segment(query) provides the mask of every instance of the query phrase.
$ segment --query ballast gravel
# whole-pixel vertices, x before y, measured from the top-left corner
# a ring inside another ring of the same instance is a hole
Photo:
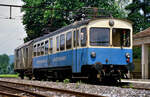
[[[14,79],[0,78],[0,80],[14,82],[20,83],[24,83],[43,86],[54,88],[64,89],[71,90],[75,91],[88,93],[93,94],[104,96],[113,97],[150,97],[150,91],[148,90],[140,90],[129,88],[123,88],[112,86],[95,85],[86,84],[82,83],[68,83],[58,82],[42,81],[34,81],[28,80]],[[62,96],[60,93],[58,97],[62,97]]]

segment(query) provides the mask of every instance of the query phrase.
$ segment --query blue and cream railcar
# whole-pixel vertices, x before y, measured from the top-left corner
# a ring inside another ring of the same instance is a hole
[[[106,18],[102,18],[100,19],[84,20],[76,22],[44,36],[34,40],[33,47],[33,61],[32,63],[34,75],[37,79],[52,77],[55,78],[59,78],[82,77],[86,77],[95,81],[97,77],[101,79],[107,77],[113,76],[115,78],[119,79],[120,77],[125,75],[128,71],[128,70],[127,66],[132,63],[132,23],[126,20],[118,19]]]

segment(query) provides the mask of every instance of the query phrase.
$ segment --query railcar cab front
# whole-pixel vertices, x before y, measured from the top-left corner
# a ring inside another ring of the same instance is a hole
[[[88,48],[88,55],[90,60],[88,60],[88,64],[92,64],[96,65],[93,67],[99,72],[101,72],[101,77],[103,76],[107,76],[109,77],[113,75],[114,75],[113,78],[115,78],[120,79],[120,76],[123,76],[126,74],[127,74],[128,70],[127,66],[132,63],[132,23],[128,21],[124,20],[116,19],[97,19],[99,20],[94,20],[89,23],[88,26],[89,35]],[[117,75],[117,76],[116,78],[115,75]],[[118,75],[119,75],[120,75],[119,78]]]

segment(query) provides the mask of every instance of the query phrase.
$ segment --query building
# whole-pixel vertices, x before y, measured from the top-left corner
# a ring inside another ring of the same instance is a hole
[[[142,78],[145,79],[146,79],[150,78],[150,66],[149,62],[150,64],[149,60],[150,58],[149,53],[150,39],[150,27],[148,28],[147,29],[135,34],[134,36],[133,34],[133,46],[140,46],[142,50],[140,51],[142,51],[141,55],[142,53],[141,58],[141,63],[142,67],[141,65],[142,69],[141,70],[142,74]]]

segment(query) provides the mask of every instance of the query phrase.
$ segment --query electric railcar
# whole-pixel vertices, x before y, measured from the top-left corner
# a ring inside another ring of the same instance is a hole
[[[91,81],[104,80],[109,79],[118,80],[122,77],[125,77],[128,72],[128,67],[130,63],[132,66],[132,23],[129,21],[121,19],[107,18],[101,18],[97,19],[93,19],[78,21],[74,23],[62,28],[43,36],[28,42],[19,47],[15,51],[15,71],[19,73],[21,77],[27,76],[30,78],[34,77],[39,80],[42,79],[47,79],[52,78],[56,79],[75,78],[86,78]]]

